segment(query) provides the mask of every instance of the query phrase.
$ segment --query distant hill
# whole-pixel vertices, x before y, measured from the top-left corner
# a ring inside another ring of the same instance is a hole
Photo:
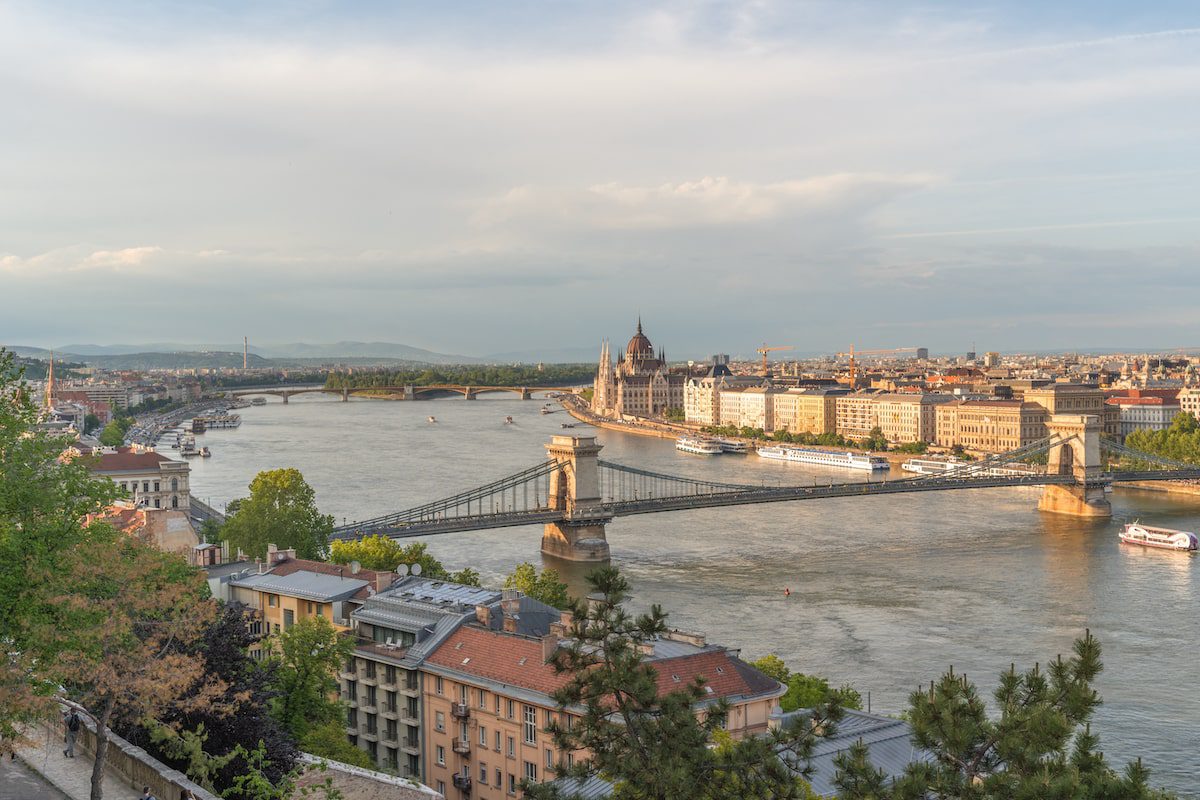
[[[441,364],[467,364],[484,363],[485,359],[455,354],[445,354],[397,343],[343,341],[330,344],[295,343],[263,346],[260,350],[264,355],[273,358],[331,359],[342,357],[361,359],[368,358],[389,359],[413,362]]]
[[[445,354],[397,343],[344,341],[330,344],[293,343],[272,345],[251,345],[247,348],[252,360],[259,358],[258,366],[331,363],[336,362],[359,364],[470,364],[487,363],[486,359],[454,354]],[[55,356],[72,357],[100,367],[127,363],[113,359],[154,354],[188,355],[186,366],[216,366],[216,360],[224,367],[227,356],[236,356],[236,362],[228,365],[241,366],[242,344],[196,344],[159,342],[138,345],[120,344],[105,345],[87,344],[72,344],[54,348]],[[49,358],[49,349],[23,346],[9,346],[10,350],[20,355],[37,358]]]

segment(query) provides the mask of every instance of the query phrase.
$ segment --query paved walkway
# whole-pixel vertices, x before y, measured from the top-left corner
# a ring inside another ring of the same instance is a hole
[[[0,800],[70,800],[65,795],[42,777],[19,760],[13,761],[5,756],[0,759]]]
[[[75,759],[63,757],[62,734],[52,734],[49,729],[39,727],[27,730],[28,743],[17,748],[18,759],[59,790],[59,794],[29,795],[32,800],[57,800],[64,795],[71,800],[87,800],[90,796],[90,782],[93,763],[90,755],[77,746]],[[136,797],[138,792],[131,792],[121,778],[111,771],[107,771],[103,784],[106,800],[123,800]],[[0,798],[6,800],[10,798],[6,788],[0,788]],[[22,795],[11,795],[12,800],[26,800]]]

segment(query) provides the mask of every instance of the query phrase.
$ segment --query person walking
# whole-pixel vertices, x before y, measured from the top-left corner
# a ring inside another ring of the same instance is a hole
[[[74,751],[76,739],[81,728],[81,719],[75,709],[71,709],[69,714],[65,718],[65,740],[66,747],[63,752],[64,757],[75,758]]]
[[[149,786],[144,786],[142,795],[139,798],[139,800],[157,800],[157,798],[152,794]]]

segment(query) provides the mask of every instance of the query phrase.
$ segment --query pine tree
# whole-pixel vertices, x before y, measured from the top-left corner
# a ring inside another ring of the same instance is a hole
[[[1001,675],[993,697],[1000,716],[993,720],[975,685],[951,668],[939,681],[910,695],[908,718],[912,726],[914,744],[931,754],[929,762],[913,764],[890,786],[870,763],[865,748],[854,748],[837,756],[839,797],[848,800],[915,800],[932,796],[960,800],[1004,800],[1026,798],[1045,800],[1161,800],[1171,796],[1148,788],[1148,772],[1138,761],[1119,774],[1112,770],[1097,750],[1098,742],[1088,723],[1101,701],[1093,685],[1102,668],[1100,643],[1088,632],[1074,643],[1074,656],[1065,660],[1060,656],[1043,669],[1039,665],[1020,673],[1013,665]]]
[[[621,606],[628,597],[628,584],[615,568],[602,568],[587,578],[595,592],[586,603],[574,602],[569,645],[557,650],[553,662],[556,671],[570,676],[569,682],[554,696],[560,707],[585,708],[582,716],[567,727],[555,724],[549,729],[560,752],[580,755],[572,767],[560,762],[557,774],[581,780],[599,774],[613,782],[615,800],[701,800],[723,798],[806,798],[808,791],[801,775],[818,735],[831,732],[841,713],[837,705],[823,706],[795,722],[788,730],[737,741],[721,734],[728,707],[722,700],[697,714],[696,704],[706,697],[702,680],[663,696],[658,693],[656,672],[642,657],[638,646],[666,631],[666,614],[656,605],[649,613],[631,617]],[[538,800],[562,797],[558,788],[549,784],[526,784],[526,796]]]

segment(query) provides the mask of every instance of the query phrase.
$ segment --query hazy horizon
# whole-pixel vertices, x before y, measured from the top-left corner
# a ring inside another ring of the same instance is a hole
[[[39,3],[19,0],[0,6],[0,84],[10,113],[0,137],[0,294],[11,301],[0,319],[0,340],[32,346],[103,342],[383,341],[454,354],[596,347],[602,336],[624,344],[640,312],[651,340],[673,353],[746,352],[763,341],[813,352],[923,345],[935,352],[1176,348],[1200,345],[1200,209],[1200,6],[1190,3],[913,2],[510,4],[467,2],[428,7],[324,2],[244,4]]]

